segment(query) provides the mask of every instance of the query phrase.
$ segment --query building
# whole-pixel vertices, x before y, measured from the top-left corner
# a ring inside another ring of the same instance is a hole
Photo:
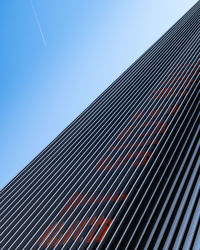
[[[200,98],[199,93],[200,71],[200,1],[189,11],[167,32],[132,65],[75,120],[2,190],[1,199],[1,249],[79,249],[104,249],[176,249],[197,249],[200,237],[200,201],[199,197],[200,183],[200,162],[199,153],[200,141],[199,126]]]

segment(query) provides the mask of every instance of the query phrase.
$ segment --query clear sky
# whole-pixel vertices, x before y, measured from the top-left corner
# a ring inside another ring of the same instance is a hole
[[[0,165],[1,169],[0,182],[0,189],[4,186],[21,170],[106,88],[131,64],[192,6],[198,1],[196,0],[83,0],[5,0],[0,2],[0,120]]]

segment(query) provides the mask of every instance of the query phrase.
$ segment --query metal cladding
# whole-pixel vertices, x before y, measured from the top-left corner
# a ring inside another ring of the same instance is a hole
[[[198,249],[200,237],[200,198],[200,160],[199,156],[200,144],[199,122],[200,104],[200,5],[199,0],[177,23],[133,64],[74,121],[1,191],[1,249],[116,249]]]

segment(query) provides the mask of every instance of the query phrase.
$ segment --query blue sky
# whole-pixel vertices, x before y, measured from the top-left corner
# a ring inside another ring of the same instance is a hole
[[[198,0],[142,0],[138,1],[128,0],[31,0],[8,0],[0,2],[0,23],[1,27],[0,52],[0,112],[1,116],[0,129],[0,165],[1,169],[0,182],[0,189],[4,186],[20,171],[74,119],[106,88],[131,64],[192,6]]]

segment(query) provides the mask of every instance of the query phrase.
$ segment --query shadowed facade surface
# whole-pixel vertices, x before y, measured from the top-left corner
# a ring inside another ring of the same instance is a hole
[[[25,168],[1,191],[1,249],[140,249],[198,249],[200,237],[200,201],[199,197],[200,183],[200,160],[199,156],[200,142],[199,124],[200,100],[199,90],[200,74],[200,3],[198,2],[186,14],[109,87],[73,122]]]

